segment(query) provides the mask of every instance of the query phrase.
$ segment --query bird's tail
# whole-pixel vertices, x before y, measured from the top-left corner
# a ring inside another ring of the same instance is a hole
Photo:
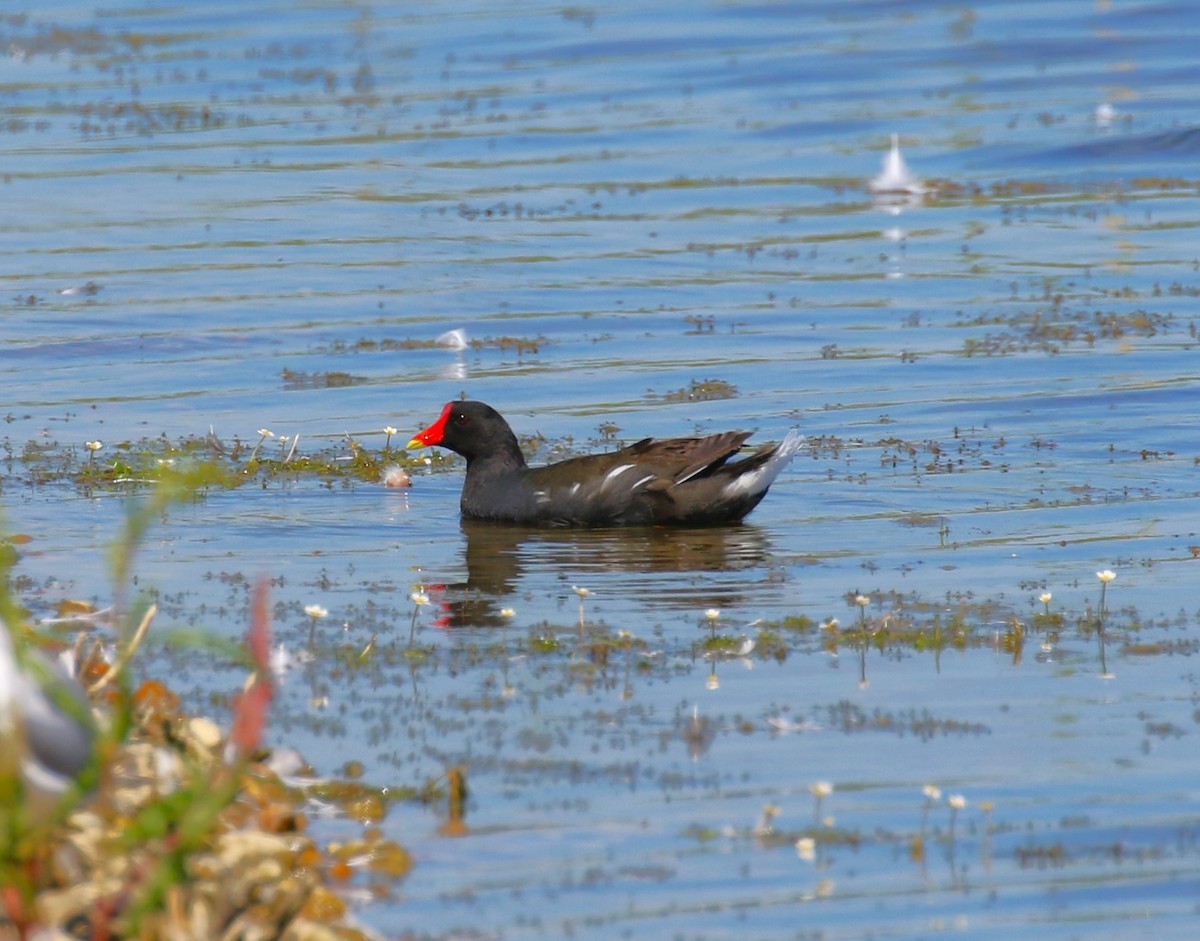
[[[727,497],[739,492],[746,495],[761,494],[768,489],[785,467],[789,464],[804,442],[804,437],[799,431],[792,429],[775,449],[761,452],[753,458],[747,458],[747,462],[753,461],[757,458],[764,458],[759,466],[734,476],[724,487]],[[735,468],[740,467],[740,463],[728,466]]]

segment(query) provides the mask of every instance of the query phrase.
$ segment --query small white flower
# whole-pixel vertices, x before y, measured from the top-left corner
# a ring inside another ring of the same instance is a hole
[[[865,595],[859,594],[854,597],[854,603],[859,606],[862,607],[868,606],[871,602],[869,597]]]
[[[280,643],[273,648],[269,656],[269,668],[271,673],[276,677],[282,677],[291,667],[293,663],[293,659],[283,643]]]
[[[706,688],[709,690],[717,690],[720,686],[720,681],[718,675],[712,672],[706,679]]]
[[[812,794],[820,800],[831,795],[834,791],[834,785],[827,781],[817,781],[812,784],[809,789]]]
[[[923,794],[929,801],[937,801],[941,799],[942,795],[941,789],[932,784],[926,784],[922,790]]]
[[[947,802],[949,806],[955,810],[963,810],[967,805],[967,800],[963,795],[956,794],[947,796]]]
[[[307,615],[315,620],[323,618],[328,615],[328,610],[325,608],[317,604],[312,604],[305,606],[304,610]]]
[[[781,812],[781,808],[777,805],[772,803],[764,806],[761,814],[753,829],[754,834],[761,836],[770,835],[773,831],[773,821]]]
[[[1048,604],[1052,599],[1052,593],[1048,592],[1043,592],[1039,597],[1039,601],[1044,604]]]
[[[704,613],[705,618],[710,621],[718,620],[720,616],[720,610],[715,608],[709,608]]]
[[[421,591],[414,591],[409,595],[412,601],[419,606],[422,606],[430,604],[430,599],[428,595]]]
[[[257,433],[264,438],[274,437],[274,433],[268,429],[262,428],[263,429],[258,429]]]
[[[815,860],[816,852],[816,843],[814,839],[810,837],[802,837],[796,840],[795,846],[798,857],[805,862],[811,862]]]
[[[1097,577],[1102,583],[1106,584],[1116,578],[1116,574],[1110,570],[1104,570],[1096,573]]]
[[[509,619],[515,617],[516,613],[515,609],[510,607],[506,607],[501,609],[499,613],[502,618]]]
[[[392,426],[386,426],[383,430],[386,435],[390,437],[398,433],[398,429]]]
[[[103,447],[102,441],[98,440],[85,442],[85,447],[92,451],[97,451]]]
[[[581,598],[589,597],[592,593],[591,590],[585,587],[576,586],[572,586],[572,590]]]

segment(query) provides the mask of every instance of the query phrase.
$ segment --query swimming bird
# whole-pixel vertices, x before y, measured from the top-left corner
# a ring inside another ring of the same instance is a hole
[[[462,455],[468,463],[460,504],[462,517],[540,526],[587,527],[638,525],[712,526],[739,522],[760,502],[780,472],[790,463],[804,440],[798,432],[791,431],[778,446],[766,446],[745,459],[728,462],[750,436],[750,432],[730,431],[702,437],[684,437],[658,440],[647,438],[615,451],[579,457],[540,467],[528,466],[509,423],[493,408],[477,400],[448,402],[437,421],[413,437],[405,447],[410,450],[431,446],[441,446]]]

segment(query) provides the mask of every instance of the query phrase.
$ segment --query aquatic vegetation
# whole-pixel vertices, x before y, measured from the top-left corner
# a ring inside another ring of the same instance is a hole
[[[365,353],[448,349],[454,351],[469,349],[479,352],[494,350],[502,352],[515,352],[520,356],[540,353],[543,348],[551,342],[546,336],[540,334],[532,337],[505,335],[494,337],[468,338],[463,330],[446,331],[433,339],[403,338],[361,338],[354,342],[337,341],[321,348],[319,351],[333,354],[346,353]]]
[[[1155,337],[1171,329],[1175,322],[1174,314],[1142,310],[1126,311],[1101,311],[1092,307],[1073,309],[1060,294],[1046,298],[1051,305],[1014,313],[978,315],[968,320],[961,320],[954,326],[961,328],[992,326],[1005,329],[985,333],[982,337],[969,337],[963,340],[962,352],[967,357],[990,356],[1004,356],[1036,351],[1056,355],[1076,345],[1092,347],[1105,340],[1111,341],[1130,336]]]
[[[647,392],[645,397],[649,400],[670,403],[689,401],[708,401],[735,398],[738,394],[737,387],[726,381],[718,379],[706,379],[704,380],[692,380],[687,387],[665,393]]]
[[[363,384],[369,381],[365,377],[355,376],[343,371],[328,371],[311,373],[288,369],[284,369],[280,375],[285,389],[293,390],[306,389],[322,389],[343,388]]]
[[[128,491],[149,489],[183,470],[190,476],[198,495],[208,488],[233,489],[249,484],[281,486],[300,479],[383,481],[386,454],[387,465],[406,471],[417,466],[435,469],[449,466],[451,460],[439,454],[422,459],[386,450],[383,456],[364,447],[352,437],[344,437],[344,444],[302,445],[300,435],[279,434],[267,428],[260,428],[251,447],[236,436],[228,446],[213,434],[171,440],[164,435],[106,445],[94,440],[84,444],[85,457],[81,462],[74,446],[56,441],[29,441],[17,453],[11,441],[5,441],[7,480],[37,487],[64,482],[85,491],[100,490]],[[280,444],[277,452],[263,448],[270,440]],[[105,461],[99,454],[112,455]]]

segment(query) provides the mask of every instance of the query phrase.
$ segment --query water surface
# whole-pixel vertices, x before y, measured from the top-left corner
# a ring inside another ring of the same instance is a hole
[[[456,514],[462,467],[419,475],[411,491],[309,477],[213,493],[170,512],[137,557],[138,588],[156,593],[168,626],[234,638],[244,629],[247,580],[273,577],[279,639],[293,652],[307,645],[306,603],[325,605],[312,664],[289,671],[272,733],[328,773],[359,759],[372,782],[418,783],[463,763],[472,789],[466,837],[445,838],[432,808],[396,804],[384,825],[418,857],[413,875],[360,901],[362,920],[389,935],[422,937],[757,938],[1192,938],[1198,877],[1194,780],[1197,506],[1197,134],[1193,117],[1196,17],[1187,4],[994,1],[955,6],[904,2],[633,5],[232,3],[49,7],[0,21],[4,220],[0,227],[5,343],[1,352],[8,527],[32,536],[16,571],[39,614],[64,597],[112,598],[106,552],[136,492],[30,482],[29,443],[115,461],[122,444],[206,436],[252,447],[265,427],[306,453],[401,442],[461,392],[499,407],[522,436],[544,436],[541,459],[643,437],[743,427],[770,441],[799,426],[810,444],[744,527],[711,533],[565,534],[463,529]],[[172,672],[200,712],[241,681],[230,664],[159,649],[144,666]],[[829,621],[967,629],[970,644],[856,646],[818,628]],[[867,189],[894,132],[930,194],[878,200]],[[1113,570],[1104,665],[1093,628],[1103,569]],[[747,656],[705,657],[712,632],[758,641]],[[416,612],[421,665],[406,656],[416,586],[432,600]],[[457,352],[432,342],[455,327],[477,344]],[[376,660],[345,666],[375,636]],[[944,795],[926,810],[925,784]],[[794,843],[815,836],[811,860]]]

